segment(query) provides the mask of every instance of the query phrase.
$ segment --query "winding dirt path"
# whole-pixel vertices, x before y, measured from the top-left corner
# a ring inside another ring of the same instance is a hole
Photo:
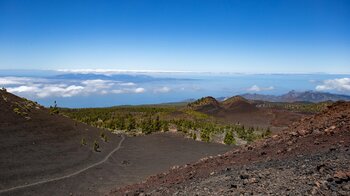
[[[112,154],[120,149],[122,144],[125,139],[125,135],[121,135],[122,138],[119,143],[117,147],[108,154],[105,158],[98,162],[88,166],[73,173],[68,174],[60,177],[49,179],[44,180],[36,182],[30,184],[22,185],[6,189],[0,190],[0,194],[3,193],[13,191],[19,189],[25,188],[38,185],[60,180],[72,177],[81,173],[84,172],[89,169],[97,166],[105,162],[110,158]]]

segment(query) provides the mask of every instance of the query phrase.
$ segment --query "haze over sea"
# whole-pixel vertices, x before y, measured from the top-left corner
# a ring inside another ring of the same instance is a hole
[[[316,91],[350,95],[350,74],[327,74],[323,73],[303,74],[290,73],[286,74],[276,73],[271,74],[235,73],[186,72],[164,71],[139,71],[105,70],[90,70],[61,70],[57,71],[47,70],[0,70],[0,87],[5,87],[10,92],[20,96],[26,97],[46,106],[53,105],[55,100],[60,107],[101,107],[121,105],[133,105],[177,102],[192,99],[196,99],[204,96],[225,97],[247,93],[254,93],[275,95],[279,95],[292,90],[301,91],[311,90]]]

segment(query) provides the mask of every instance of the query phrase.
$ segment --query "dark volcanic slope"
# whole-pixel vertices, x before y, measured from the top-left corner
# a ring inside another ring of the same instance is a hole
[[[104,142],[100,137],[101,130],[73,121],[65,117],[55,114],[51,115],[48,110],[32,102],[2,91],[0,92],[0,195],[101,195],[107,190],[124,185],[141,181],[149,175],[167,170],[172,166],[192,162],[202,157],[223,153],[229,150],[229,146],[199,142],[190,139],[186,139],[181,135],[166,133],[162,133],[139,137],[129,137],[112,134],[105,132],[109,138],[108,142]],[[92,145],[94,140],[99,141],[101,152],[93,152]],[[71,175],[81,170],[100,162],[104,162],[75,175]],[[27,187],[15,188],[20,186],[27,185],[43,181],[47,182]],[[86,138],[87,146],[81,146],[81,138]],[[119,149],[107,159],[107,155],[115,149]],[[62,180],[61,176],[70,176]],[[56,178],[60,179],[51,181]]]
[[[56,114],[52,114],[46,109],[39,105],[1,90],[0,95],[0,155],[1,159],[0,164],[0,190],[35,182],[42,180],[61,176],[78,170],[86,166],[99,161],[103,158],[117,146],[120,140],[120,136],[115,135],[105,132],[108,136],[109,141],[105,142],[101,140],[100,135],[101,130],[96,129],[81,123],[77,123],[65,117]],[[101,152],[97,153],[92,150],[94,140],[99,142]],[[80,144],[83,137],[86,141],[87,145],[83,146]]]
[[[252,145],[239,148],[223,155],[202,160],[194,164],[189,164],[152,177],[143,183],[138,184],[111,191],[110,195],[119,195],[124,194],[131,195],[141,193],[156,195],[225,195],[254,194],[302,195],[306,194],[319,195],[349,195],[350,189],[350,103],[338,102],[323,112],[310,118],[306,118],[291,126],[286,130],[265,140],[260,141]]]

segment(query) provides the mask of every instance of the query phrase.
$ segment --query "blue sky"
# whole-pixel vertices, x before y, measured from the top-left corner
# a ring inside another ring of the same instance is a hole
[[[326,1],[322,0],[248,1],[200,0],[196,1],[186,0],[149,1],[143,0],[138,1],[130,0],[121,1],[59,0],[0,0],[0,69],[120,69],[175,70],[196,71],[235,72],[318,72],[339,73],[350,72],[350,1],[334,0]]]

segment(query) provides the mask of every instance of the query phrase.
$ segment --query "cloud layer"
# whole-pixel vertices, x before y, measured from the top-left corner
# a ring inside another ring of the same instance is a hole
[[[267,87],[259,87],[258,85],[255,85],[251,86],[251,87],[247,89],[247,91],[258,92],[263,91],[267,91],[274,90],[274,87],[273,86]]]
[[[339,91],[342,92],[350,92],[350,78],[339,78],[337,79],[332,79],[323,81],[323,84],[319,85],[316,86],[316,90],[320,91],[333,90]]]
[[[118,81],[97,79],[89,80],[65,80],[49,79],[39,78],[17,77],[0,77],[0,85],[6,87],[9,92],[17,94],[29,95],[35,97],[41,98],[52,97],[71,97],[81,95],[102,94],[136,94],[145,93],[146,89],[132,82],[122,82]]]

